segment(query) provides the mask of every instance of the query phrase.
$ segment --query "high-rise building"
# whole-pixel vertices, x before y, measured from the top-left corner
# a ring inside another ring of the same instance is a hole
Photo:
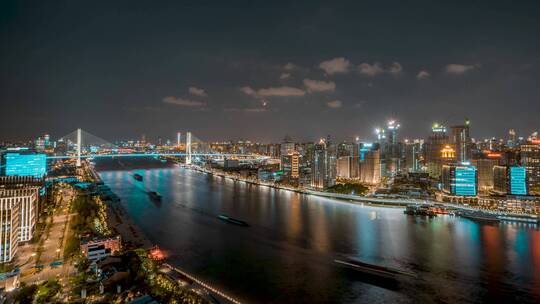
[[[443,191],[449,194],[457,196],[477,196],[477,171],[475,167],[470,165],[464,164],[460,165],[443,165],[442,172],[442,179]]]
[[[42,178],[47,173],[46,160],[46,155],[44,154],[31,151],[26,148],[17,148],[13,149],[10,149],[3,153],[1,163],[3,167],[3,175],[10,176],[30,176],[38,178]]]
[[[528,195],[527,175],[527,171],[524,167],[516,166],[495,166],[493,170],[494,182],[494,191],[502,194],[519,195]]]
[[[311,166],[311,187],[317,189],[323,189],[327,187],[326,169],[327,165],[327,154],[325,141],[321,139],[319,143],[314,146],[312,157]]]
[[[376,128],[377,138],[380,145],[381,153],[380,157],[381,157],[382,172],[383,176],[394,176],[401,173],[402,167],[402,147],[398,140],[398,131],[401,125],[394,120],[390,120],[384,129]]]
[[[300,175],[300,162],[299,157],[300,159],[300,154],[296,151],[292,153],[291,158],[291,178],[298,179]]]
[[[446,133],[447,131],[446,126],[436,123],[432,127],[432,132],[424,146],[424,160],[427,171],[430,177],[435,178],[440,178],[441,174],[442,166],[447,162],[443,157],[443,150],[448,143],[449,139]]]
[[[420,169],[420,161],[422,146],[423,141],[419,140],[410,141],[406,140],[404,144],[404,171],[409,173],[414,172],[418,172]]]
[[[494,189],[494,167],[500,164],[498,159],[487,159],[483,159],[471,160],[471,164],[477,168],[478,180],[478,188],[479,192],[488,192]]]
[[[374,185],[380,183],[381,179],[381,167],[380,150],[376,149],[377,150],[372,150],[365,152],[364,156],[364,160],[360,162],[359,171],[360,181],[363,183],[370,184]]]
[[[286,160],[285,158],[292,154],[295,150],[295,144],[289,136],[286,136],[281,144],[280,148],[281,166],[280,165],[281,170],[282,170],[286,169],[284,167]]]
[[[527,143],[520,146],[520,151],[521,165],[525,167],[527,172],[529,188],[530,192],[540,192],[540,140],[536,139],[530,139]]]
[[[509,194],[514,195],[528,195],[527,174],[526,168],[517,166],[511,166],[508,171],[509,173],[509,190],[510,188]]]
[[[458,162],[468,162],[471,158],[471,141],[469,127],[470,122],[467,118],[464,125],[456,126],[451,127],[451,141],[456,151],[456,158]]]
[[[326,151],[327,149],[326,156],[327,157],[326,164],[326,172],[327,186],[329,187],[335,185],[336,180],[337,176],[337,146],[332,140],[329,134],[326,139]]]
[[[311,166],[311,187],[317,189],[323,189],[335,185],[337,171],[336,146],[331,143],[329,136],[327,140],[321,139],[319,143],[314,146],[312,155]]]
[[[507,145],[509,148],[513,148],[516,144],[516,133],[514,129],[510,129],[508,133],[508,138]]]
[[[299,178],[299,174],[300,170],[299,171],[300,163],[300,155],[297,151],[293,151],[293,152],[287,155],[282,155],[281,158],[281,170],[283,171],[285,175],[295,179]]]
[[[372,144],[374,143],[360,143],[358,144],[359,148],[359,157],[360,161],[363,161],[365,157],[365,153],[366,153],[372,150],[374,145]]]
[[[16,176],[5,176],[0,178],[0,263],[10,262],[17,252],[19,243],[31,240],[37,220],[39,193],[42,186],[43,180],[27,176],[26,177]]]
[[[34,149],[37,151],[44,151],[45,147],[45,142],[44,138],[40,136],[34,142]]]
[[[45,134],[43,138],[44,142],[44,145],[46,148],[50,147],[51,143],[50,142],[50,136],[49,134]]]
[[[348,179],[354,179],[360,177],[358,176],[359,166],[359,161],[358,157],[352,156],[342,156],[338,158],[337,163],[337,177]]]

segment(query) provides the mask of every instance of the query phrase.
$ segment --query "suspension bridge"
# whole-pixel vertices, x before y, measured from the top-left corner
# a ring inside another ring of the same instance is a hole
[[[169,156],[184,157],[186,165],[192,164],[193,158],[202,157],[217,159],[232,158],[236,158],[248,161],[262,161],[269,157],[250,154],[228,153],[218,153],[211,150],[208,144],[193,136],[191,132],[186,132],[185,136],[182,136],[181,132],[177,132],[176,145],[166,151],[137,151],[114,144],[87,132],[80,128],[60,138],[59,142],[66,144],[66,155],[49,155],[47,159],[76,159],[77,166],[81,166],[81,159],[117,157],[164,157]],[[67,152],[70,147],[70,153]]]

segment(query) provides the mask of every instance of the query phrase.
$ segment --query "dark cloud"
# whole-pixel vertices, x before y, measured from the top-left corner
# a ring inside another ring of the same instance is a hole
[[[0,1],[0,139],[29,139],[46,132],[60,137],[80,127],[103,138],[138,138],[143,132],[148,136],[173,136],[179,130],[190,130],[200,138],[212,140],[242,138],[279,140],[293,131],[295,138],[313,139],[330,133],[341,140],[356,135],[370,139],[374,127],[393,117],[400,121],[402,134],[410,138],[428,135],[431,122],[460,123],[464,117],[471,117],[473,137],[504,136],[511,127],[523,136],[540,128],[534,113],[540,113],[540,56],[539,27],[540,1],[521,1],[514,6],[502,1],[446,1],[393,2],[343,1],[338,5],[327,1],[245,2],[206,1],[186,4],[182,1],[158,2],[115,1],[106,3],[85,1]]]

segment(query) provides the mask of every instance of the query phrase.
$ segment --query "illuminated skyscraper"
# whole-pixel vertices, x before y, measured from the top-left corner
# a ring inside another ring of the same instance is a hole
[[[464,125],[456,126],[451,127],[451,141],[456,151],[456,158],[458,162],[466,162],[470,160],[471,156],[471,141],[469,129],[470,122],[467,118]]]
[[[404,144],[404,171],[409,172],[418,172],[420,169],[420,160],[422,148],[423,141],[419,140],[410,141],[406,140]]]
[[[441,175],[442,166],[445,164],[445,160],[443,158],[443,150],[447,145],[449,140],[446,132],[447,130],[445,126],[437,123],[432,125],[432,135],[430,136],[425,144],[424,149],[425,156],[424,156],[426,168],[429,175],[434,178],[439,178]]]
[[[527,171],[524,167],[516,166],[496,166],[493,168],[494,184],[494,190],[499,193],[503,194],[518,195],[528,195],[527,175]]]
[[[509,190],[510,188],[509,194],[514,195],[527,195],[528,193],[527,176],[527,172],[525,168],[517,166],[513,166],[508,169],[509,175],[508,179],[509,181]]]
[[[359,167],[359,161],[358,157],[354,156],[342,156],[338,158],[337,163],[337,177],[348,179],[355,179],[359,177],[358,175]]]
[[[368,184],[378,184],[381,180],[381,167],[380,150],[376,149],[377,150],[372,150],[365,152],[364,156],[364,160],[360,162],[359,170],[360,182]]]
[[[314,146],[311,164],[311,187],[318,189],[323,189],[335,185],[337,167],[336,152],[335,145],[332,145],[329,136],[327,140],[321,139],[319,143]]]
[[[44,137],[44,145],[46,148],[50,147],[50,136],[49,134],[45,134]]]
[[[295,144],[289,136],[287,134],[281,144],[280,149],[280,158],[281,160],[280,165],[280,169],[283,170],[285,169],[286,163],[287,162],[286,158],[290,156],[294,151],[295,153]],[[290,166],[290,159],[288,165]]]
[[[337,174],[337,146],[332,140],[329,134],[326,139],[326,179],[328,187],[335,185]]]
[[[529,190],[536,193],[540,192],[540,139],[530,139],[527,143],[520,146],[520,151],[521,165],[525,167],[528,175]]]
[[[326,164],[327,156],[326,145],[323,139],[317,144],[314,147],[311,164],[311,187],[317,189],[323,189],[327,187],[326,174]]]
[[[475,167],[467,164],[463,164],[461,165],[444,165],[442,169],[442,177],[443,191],[449,194],[457,196],[477,196],[477,171]]]
[[[387,122],[386,128],[382,129],[378,128],[376,129],[377,139],[380,145],[381,152],[381,156],[382,172],[383,176],[394,176],[401,172],[402,160],[402,151],[400,143],[398,141],[398,131],[401,125],[394,120],[391,120]]]
[[[299,177],[299,166],[300,160],[299,162],[300,155],[298,152],[294,151],[291,155],[291,178],[298,179]]]
[[[494,167],[500,164],[498,159],[491,159],[487,158],[489,159],[484,159],[472,160],[471,163],[473,165],[477,168],[478,180],[478,190],[485,193],[489,191],[494,189]]]
[[[516,144],[516,133],[514,129],[510,129],[508,133],[508,138],[507,145],[509,148],[513,148]]]

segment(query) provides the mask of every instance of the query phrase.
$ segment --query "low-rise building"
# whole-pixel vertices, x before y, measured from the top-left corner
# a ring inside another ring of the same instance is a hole
[[[42,180],[32,177],[6,176],[0,178],[0,263],[10,262],[17,252],[19,243],[29,241],[32,239],[37,220],[39,195],[41,188]]]
[[[114,255],[121,250],[121,243],[120,236],[115,237],[107,238],[95,238],[82,241],[80,247],[81,251],[85,257],[89,260],[93,262],[101,260],[109,256]]]

